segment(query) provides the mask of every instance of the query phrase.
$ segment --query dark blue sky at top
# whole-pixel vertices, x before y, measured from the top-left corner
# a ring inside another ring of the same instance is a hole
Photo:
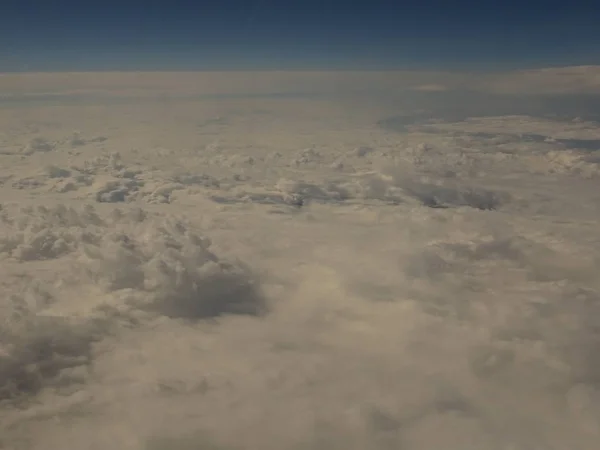
[[[94,2],[87,0],[1,0],[0,5],[0,71],[30,70],[161,70],[232,69],[301,69],[332,68],[347,69],[408,68],[489,70],[508,68],[600,63],[600,7],[594,1],[582,2],[524,0],[488,1],[323,0],[319,1],[231,0],[198,1],[108,0]]]

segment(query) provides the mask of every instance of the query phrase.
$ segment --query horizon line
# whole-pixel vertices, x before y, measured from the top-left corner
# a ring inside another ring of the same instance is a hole
[[[463,70],[455,68],[451,69],[401,68],[337,68],[333,67],[329,68],[281,68],[239,69],[225,68],[181,69],[104,69],[80,70],[0,70],[0,76],[17,74],[30,75],[63,74],[79,75],[100,73],[109,74],[137,74],[141,73],[154,74],[195,73],[292,73],[300,72],[309,73],[350,72],[358,73],[365,72],[395,72],[460,73],[486,72],[497,73],[552,70],[567,69],[600,69],[600,64],[576,64],[574,65],[554,65],[542,66],[534,68],[528,67],[499,70],[477,70],[469,69]]]

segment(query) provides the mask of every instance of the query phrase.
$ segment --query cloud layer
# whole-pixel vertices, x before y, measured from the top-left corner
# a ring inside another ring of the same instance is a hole
[[[574,69],[497,76],[502,88],[520,92],[542,75],[553,94],[524,96],[468,91],[457,84],[472,75],[407,76],[403,83],[388,73],[364,74],[236,74],[197,89],[217,92],[239,79],[240,98],[201,97],[187,85],[207,74],[29,75],[43,92],[71,88],[112,92],[110,101],[87,98],[20,100],[0,107],[0,194],[0,286],[0,448],[57,450],[66,448],[135,450],[244,449],[343,449],[472,450],[595,449],[600,435],[600,327],[598,151],[600,136],[593,105],[562,94],[555,79],[593,75],[593,69]],[[329,93],[324,97],[248,96],[275,86],[295,92],[312,86]],[[362,89],[373,81],[383,89]],[[115,92],[129,92],[117,102]],[[480,77],[480,87],[492,78]],[[139,81],[140,92],[129,91]]]

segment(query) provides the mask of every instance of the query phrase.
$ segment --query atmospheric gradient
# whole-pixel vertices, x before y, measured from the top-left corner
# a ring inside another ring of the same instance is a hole
[[[595,10],[588,5],[464,2],[279,3],[267,0],[251,2],[5,3],[0,14],[0,450],[597,450],[600,437],[600,72]]]

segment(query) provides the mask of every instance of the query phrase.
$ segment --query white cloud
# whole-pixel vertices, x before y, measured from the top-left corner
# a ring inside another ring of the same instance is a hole
[[[216,75],[139,74],[135,75],[30,75],[46,89],[61,89],[74,80],[77,88],[125,92],[138,81],[147,96],[163,90],[190,95],[186,100],[102,102],[89,98],[80,104],[51,100],[0,107],[0,193],[0,287],[0,448],[146,450],[208,448],[237,449],[428,449],[529,450],[533,448],[596,449],[600,433],[600,366],[594,358],[600,348],[599,201],[598,191],[600,130],[590,118],[544,117],[556,111],[524,107],[512,97],[470,96],[452,90],[469,77],[410,73],[401,81],[392,74],[272,74],[266,79],[239,73],[222,80]],[[338,93],[331,98],[193,99],[192,80],[214,77],[208,91],[311,87]],[[556,78],[592,77],[591,68],[512,75],[501,85],[515,93],[542,77],[558,93]],[[448,86],[447,91],[411,92],[411,86]],[[373,85],[395,92],[387,97],[361,88]]]

